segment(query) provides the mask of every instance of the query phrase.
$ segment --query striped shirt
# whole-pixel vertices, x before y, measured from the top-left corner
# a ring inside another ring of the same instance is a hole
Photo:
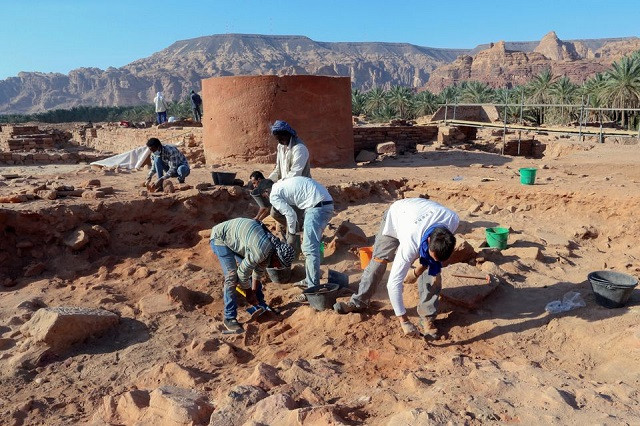
[[[273,246],[268,237],[260,222],[252,219],[244,218],[236,218],[221,223],[213,227],[211,233],[210,240],[213,240],[215,245],[224,245],[243,259],[240,263],[237,269],[237,277],[239,282],[244,284],[248,283],[253,273],[253,277],[258,280],[263,277],[267,263],[273,251]]]
[[[152,153],[152,164],[155,157],[156,159],[159,154],[164,164],[169,167],[169,168],[163,177],[168,178],[177,173],[177,168],[182,165],[189,165],[186,158],[175,145],[165,144],[161,147],[160,153]],[[150,178],[156,172],[153,167],[152,167],[148,175]]]

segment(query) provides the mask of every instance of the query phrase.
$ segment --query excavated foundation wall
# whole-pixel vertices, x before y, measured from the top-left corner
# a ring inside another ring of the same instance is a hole
[[[241,76],[208,78],[202,81],[204,117],[203,121],[205,157],[208,164],[223,160],[232,161],[271,162],[275,161],[276,141],[270,132],[270,124],[278,119],[286,121],[293,127],[309,149],[312,166],[346,166],[354,164],[354,144],[351,109],[351,86],[349,77],[301,76]]]
[[[414,149],[417,144],[422,144],[431,143],[436,137],[438,133],[438,126],[387,126],[365,127],[356,127],[353,129],[354,137],[354,149],[356,154],[362,150],[376,151],[376,144],[392,141],[399,147]]]
[[[130,128],[124,128],[113,126],[104,126],[106,127],[83,129],[77,129],[73,131],[73,142],[79,145],[86,146],[98,150],[119,153],[125,152],[141,146],[144,146],[149,138],[156,137],[164,143],[175,144],[183,141],[186,136],[193,135],[197,144],[202,145],[202,128],[198,127],[174,127],[165,129],[153,128],[144,129]]]

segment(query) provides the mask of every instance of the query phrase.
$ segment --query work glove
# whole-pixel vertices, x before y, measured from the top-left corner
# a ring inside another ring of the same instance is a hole
[[[416,282],[418,278],[417,274],[416,276],[415,268],[411,268],[408,272],[404,280],[404,283],[407,284],[412,284]]]
[[[420,336],[420,332],[419,331],[411,322],[407,321],[408,322],[401,322],[401,325],[404,335],[408,337],[416,337]]]

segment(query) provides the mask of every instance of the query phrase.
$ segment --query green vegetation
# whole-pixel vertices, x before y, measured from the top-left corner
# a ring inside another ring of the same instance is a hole
[[[454,86],[448,86],[437,95],[427,91],[415,92],[405,87],[395,86],[387,90],[377,87],[365,92],[352,90],[352,111],[354,115],[364,115],[373,122],[388,121],[395,118],[410,119],[434,113],[441,104],[469,103],[508,104],[508,108],[498,107],[501,116],[506,113],[508,122],[519,122],[522,114],[522,121],[534,124],[566,124],[577,121],[580,117],[580,103],[592,108],[640,108],[640,51],[614,62],[610,69],[587,80],[581,85],[571,82],[567,76],[557,76],[547,69],[534,76],[530,82],[525,85],[508,88],[494,89],[484,83],[476,81],[466,81]],[[600,120],[612,120],[629,129],[637,129],[640,122],[640,115],[636,112],[604,111],[600,113],[596,111],[590,111],[586,119],[590,121]],[[541,106],[520,108],[520,104],[542,104],[579,105],[575,107],[559,106],[555,107]]]
[[[148,104],[138,106],[116,107],[80,106],[69,109],[59,109],[33,114],[16,114],[0,115],[0,123],[23,123],[32,121],[36,122],[51,123],[78,122],[102,122],[106,121],[155,122],[156,116],[154,105]],[[184,118],[191,117],[191,107],[190,100],[188,99],[179,102],[174,102],[169,104],[167,115]]]

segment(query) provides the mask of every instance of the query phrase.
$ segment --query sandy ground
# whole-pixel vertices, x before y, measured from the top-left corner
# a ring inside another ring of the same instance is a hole
[[[145,172],[116,172],[93,170],[89,166],[3,167],[0,174],[16,173],[21,177],[0,182],[0,196],[52,181],[77,186],[90,179],[100,179],[102,186],[112,186],[116,193],[100,200],[64,199],[1,205],[5,245],[30,240],[1,259],[9,276],[0,290],[0,382],[0,416],[5,424],[149,424],[172,424],[163,410],[125,405],[121,396],[136,389],[150,392],[165,384],[198,391],[214,405],[211,424],[470,424],[501,423],[540,424],[637,424],[640,417],[640,291],[636,289],[625,308],[607,309],[597,304],[586,277],[591,270],[609,269],[640,276],[639,219],[640,153],[638,146],[573,144],[568,142],[540,160],[504,157],[479,151],[444,150],[401,156],[358,168],[312,170],[314,178],[341,191],[336,214],[324,237],[328,244],[340,223],[348,220],[362,228],[371,242],[383,211],[395,198],[423,194],[458,211],[462,221],[457,236],[475,248],[477,253],[468,263],[480,274],[490,273],[499,283],[496,289],[470,309],[444,300],[437,322],[446,338],[433,342],[402,336],[382,288],[376,306],[362,314],[339,315],[289,301],[300,291],[290,285],[266,284],[267,299],[282,310],[281,316],[268,313],[254,320],[241,310],[238,320],[247,321],[244,335],[222,335],[221,271],[208,246],[208,228],[227,217],[250,216],[256,211],[246,195],[222,195],[191,189],[168,195],[139,195]],[[75,306],[107,309],[122,316],[118,327],[27,369],[15,364],[25,347],[21,327],[39,306]],[[238,397],[238,385],[256,385],[256,370],[263,363],[277,368],[279,383],[261,386],[270,396],[285,395],[291,403],[280,408]],[[99,224],[110,236],[102,241],[94,237],[88,247],[75,253],[59,243],[69,231],[84,224]],[[348,274],[354,287],[361,273],[357,257],[344,246],[327,255],[324,265]],[[481,247],[485,226],[510,226],[509,250],[502,252]],[[579,291],[587,306],[559,314],[546,313],[544,306],[569,291]],[[201,297],[198,303],[183,305],[166,296],[170,288],[182,285]],[[244,180],[253,169],[270,172],[268,165],[218,165],[214,168],[235,171]],[[536,185],[520,185],[519,167],[538,167]],[[210,182],[210,168],[194,169],[186,184]],[[411,319],[415,319],[416,288],[406,287],[405,297]],[[37,262],[46,265],[40,274],[24,278],[20,272]],[[379,182],[389,179],[402,182],[392,185]]]

